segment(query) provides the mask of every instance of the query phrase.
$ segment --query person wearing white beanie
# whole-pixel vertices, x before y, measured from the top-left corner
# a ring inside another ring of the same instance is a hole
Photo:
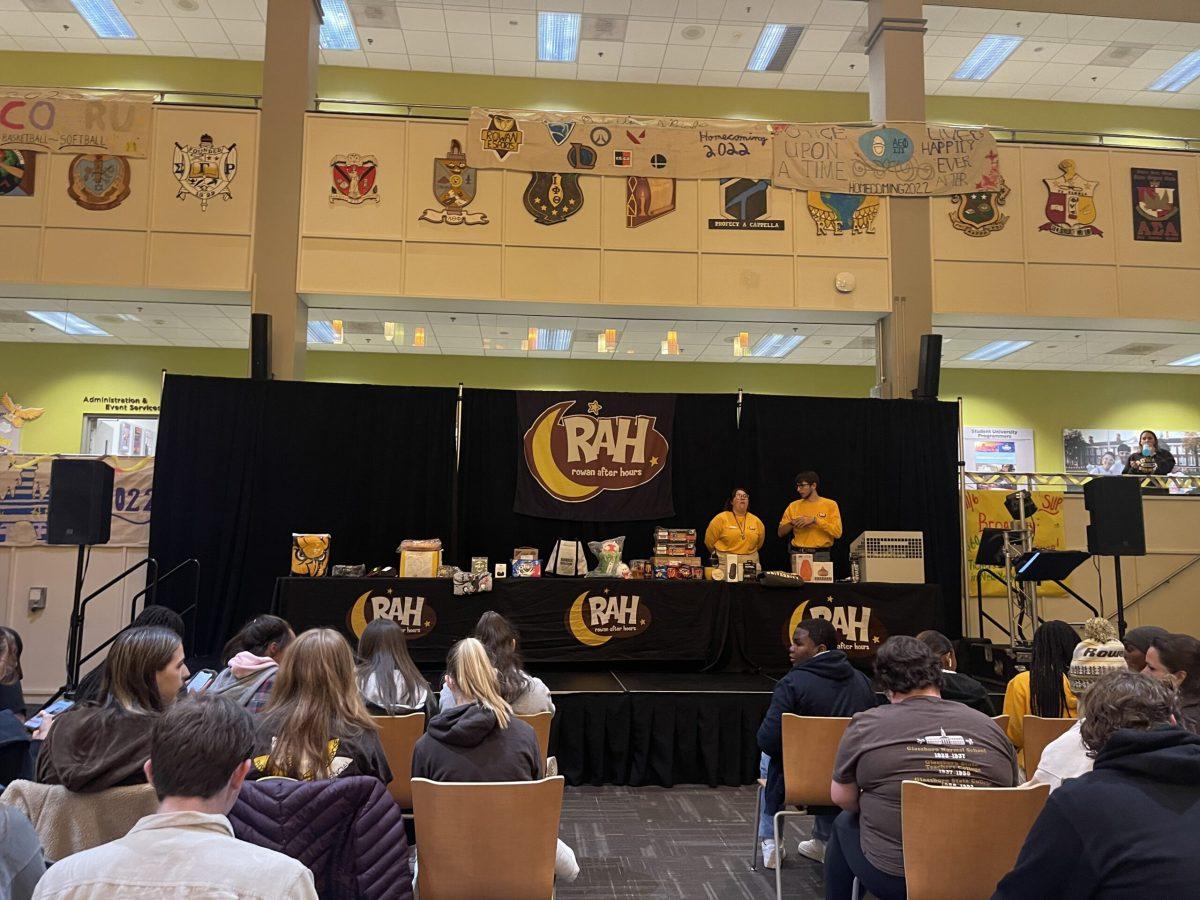
[[[1077,777],[1092,770],[1094,760],[1082,743],[1081,724],[1086,714],[1086,691],[1105,674],[1126,670],[1125,646],[1118,638],[1116,629],[1108,619],[1098,617],[1087,620],[1083,626],[1084,639],[1079,642],[1073,653],[1068,678],[1071,689],[1080,700],[1080,716],[1070,729],[1046,746],[1036,770],[1027,784],[1048,784],[1052,793],[1065,779]]]

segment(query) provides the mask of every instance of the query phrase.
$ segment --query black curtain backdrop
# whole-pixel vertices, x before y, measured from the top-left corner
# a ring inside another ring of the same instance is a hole
[[[523,465],[515,391],[470,390],[464,391],[458,511],[457,563],[466,568],[471,556],[487,556],[491,564],[509,561],[515,546],[537,547],[545,560],[559,538],[587,542],[625,535],[623,560],[650,557],[654,525],[697,528],[699,544],[708,522],[721,509],[732,492],[737,452],[736,395],[681,394],[677,397],[672,438],[674,517],[651,521],[594,523],[540,518],[513,513],[518,464]],[[589,567],[595,559],[589,554]]]
[[[288,571],[292,533],[332,533],[330,563],[397,564],[396,546],[403,537],[449,537],[454,479],[455,390],[213,378],[168,375],[164,385],[156,459],[150,549],[162,573],[192,556],[199,560],[201,577],[196,644],[198,653],[215,653],[245,618],[269,610],[275,579]],[[164,585],[159,601],[181,609],[191,600],[185,580]]]
[[[797,472],[814,469],[820,476],[820,494],[837,501],[843,521],[844,535],[833,547],[836,577],[849,575],[849,544],[864,530],[912,530],[924,532],[926,580],[942,586],[943,622],[949,637],[961,636],[961,563],[958,485],[958,416],[955,404],[931,401],[745,395],[742,411],[737,472],[751,493],[751,509],[763,520],[769,534],[761,559],[767,568],[788,568],[786,541],[774,536],[786,504],[797,498],[794,481]]]

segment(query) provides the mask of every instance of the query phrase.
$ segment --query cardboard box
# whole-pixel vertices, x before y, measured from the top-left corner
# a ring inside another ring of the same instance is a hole
[[[834,582],[833,566],[832,562],[827,561],[825,562],[813,562],[811,581],[815,583],[830,583]]]
[[[431,578],[436,577],[441,563],[441,550],[426,551],[402,550],[400,556],[399,577],[410,577]]]

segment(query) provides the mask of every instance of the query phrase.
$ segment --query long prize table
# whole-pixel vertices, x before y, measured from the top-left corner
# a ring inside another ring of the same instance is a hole
[[[663,666],[686,671],[729,672],[783,671],[788,667],[786,648],[795,624],[807,615],[830,619],[844,636],[841,647],[858,666],[869,665],[879,644],[891,634],[908,634],[944,626],[940,587],[933,585],[866,583],[807,584],[772,588],[756,583],[565,578],[497,579],[491,592],[454,596],[450,579],[342,578],[285,577],[277,580],[273,609],[298,631],[319,626],[336,628],[355,641],[370,620],[382,617],[398,622],[406,631],[413,660],[425,668],[440,666],[453,643],[469,634],[482,612],[493,609],[508,618],[520,631],[523,656],[531,670],[544,663],[563,668]]]

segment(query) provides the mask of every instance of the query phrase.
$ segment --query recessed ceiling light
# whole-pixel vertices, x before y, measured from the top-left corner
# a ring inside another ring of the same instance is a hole
[[[690,40],[697,40],[703,37],[706,33],[706,29],[700,25],[688,25],[682,29],[680,33],[683,38]]]
[[[747,70],[759,72],[764,71],[783,72],[804,30],[802,26],[777,24],[765,24],[761,31],[756,45],[747,65]]]
[[[806,336],[798,334],[787,335],[779,333],[769,333],[764,335],[751,348],[749,355],[754,357],[777,358],[785,357],[804,341]]]
[[[26,310],[26,314],[68,335],[107,336],[111,336],[109,333],[72,313],[66,312],[53,312]]]
[[[538,13],[538,60],[545,62],[575,62],[577,55],[581,25],[581,17],[580,13],[548,12],[543,11]]]
[[[1184,367],[1200,367],[1200,352],[1168,363],[1169,366]]]
[[[112,39],[135,39],[137,35],[133,28],[112,0],[71,0],[74,6],[98,37]]]
[[[961,359],[971,361],[994,361],[1030,346],[1033,342],[1029,340],[1001,340],[991,342],[982,347],[964,355]]]
[[[573,333],[571,329],[551,329],[530,327],[527,341],[529,350],[550,351],[565,351],[570,349]]]
[[[351,14],[344,0],[321,0],[323,19],[320,29],[319,43],[322,49],[333,50],[359,50],[360,45]]]
[[[967,57],[962,64],[951,76],[954,80],[986,80],[1014,52],[1024,39],[1019,36],[991,34],[984,37]]]
[[[1200,76],[1200,49],[1188,55],[1161,76],[1148,87],[1149,91],[1178,92]]]
[[[334,343],[335,335],[332,325],[329,321],[318,321],[309,321],[307,327],[307,342],[315,344],[330,344]]]

